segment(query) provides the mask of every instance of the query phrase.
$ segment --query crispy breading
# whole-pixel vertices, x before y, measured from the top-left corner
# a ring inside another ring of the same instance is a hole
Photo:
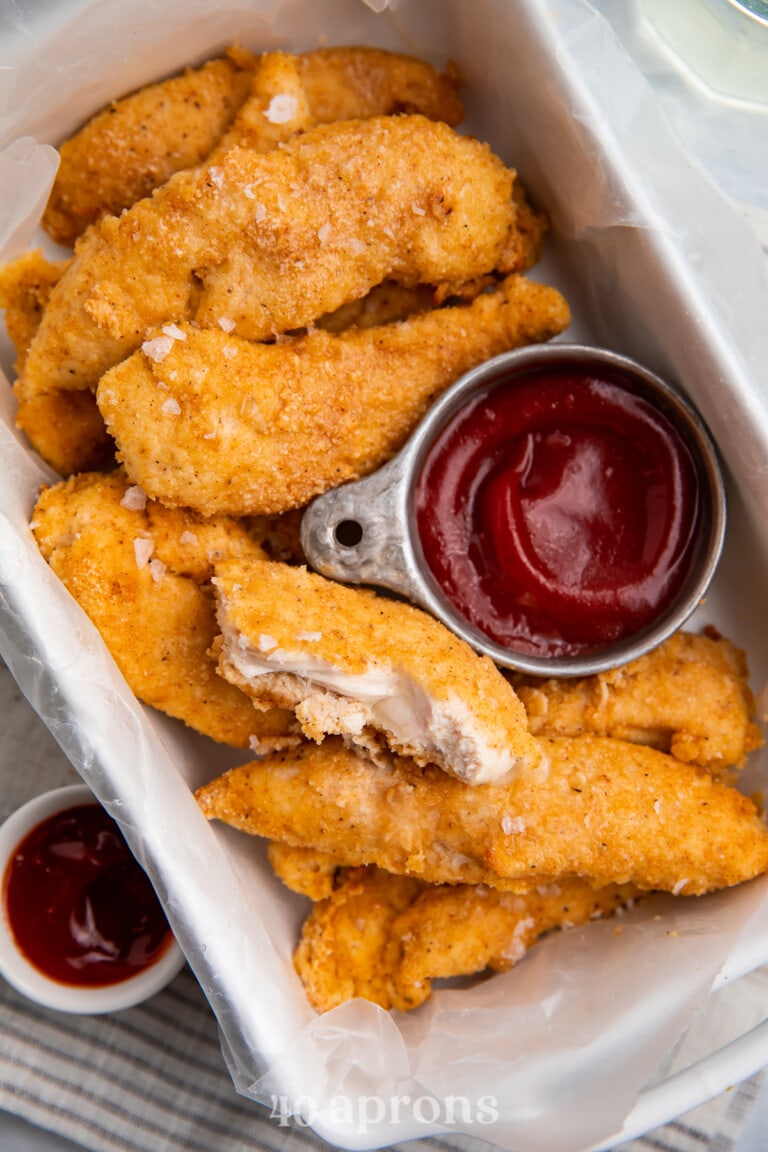
[[[38,328],[52,290],[70,264],[70,260],[49,261],[39,248],[24,253],[0,269],[0,308],[5,309],[5,322],[8,335],[14,346],[17,357],[15,369],[18,374],[22,372],[28,348]]]
[[[304,924],[293,961],[309,1000],[318,1011],[325,1012],[358,995],[386,1009],[409,1011],[430,998],[434,979],[476,974],[488,968],[501,971],[511,968],[544,933],[609,915],[636,895],[634,887],[613,885],[597,890],[578,878],[538,887],[525,894],[504,893],[482,885],[428,885],[411,877],[397,876],[370,866],[345,871],[333,890],[315,905]]]
[[[366,46],[343,46],[310,51],[299,56],[301,74],[312,115],[320,124],[349,119],[359,119],[388,114],[419,113],[431,119],[442,121],[454,127],[462,121],[464,110],[457,93],[459,82],[456,70],[451,64],[443,74],[426,62],[415,57]]]
[[[219,330],[198,330],[185,324],[176,327],[177,339],[157,333],[149,345],[103,375],[97,389],[98,404],[128,474],[151,495],[167,504],[186,504],[208,515],[221,512],[235,515],[270,514],[306,504],[313,496],[375,470],[401,447],[435,398],[466,370],[502,351],[554,336],[569,323],[568,305],[556,290],[515,275],[506,279],[496,292],[478,297],[472,304],[423,313],[403,323],[333,335],[321,331],[269,345],[240,340]],[[157,340],[165,340],[162,359],[157,359]]]
[[[132,508],[125,503],[142,505],[142,495],[119,470],[108,475],[86,473],[43,491],[34,511],[32,529],[41,553],[98,629],[132,691],[140,700],[177,718],[214,739],[238,747],[278,747],[295,727],[287,712],[256,713],[247,697],[217,676],[208,651],[216,633],[212,590],[207,581],[219,557],[261,553],[245,528],[226,518],[206,522],[189,512],[167,510],[152,503]]]
[[[586,737],[540,739],[548,771],[520,774],[508,784],[466,785],[433,766],[420,767],[401,757],[390,766],[369,761],[332,738],[319,745],[309,744],[236,768],[195,793],[204,813],[255,835],[321,850],[350,865],[374,863],[383,869],[437,883],[483,883],[506,890],[526,891],[538,884],[579,876],[598,887],[616,883],[693,895],[739,883],[768,870],[768,833],[751,800],[703,772],[652,749],[608,738]]]
[[[513,197],[516,207],[515,223],[508,233],[507,241],[497,267],[499,272],[507,274],[526,270],[534,265],[540,259],[546,234],[549,228],[549,219],[546,213],[533,207],[522,185],[516,180],[513,190]]]
[[[748,753],[762,744],[762,736],[753,720],[755,704],[749,685],[745,653],[723,637],[677,632],[651,652],[623,666],[581,679],[552,679],[540,681],[517,675],[509,677],[525,704],[532,732],[537,734],[571,736],[587,733],[611,736],[661,749],[684,762],[699,765],[718,775],[743,766]]]
[[[173,173],[199,165],[220,141],[249,94],[259,58],[236,46],[225,58],[213,60],[180,76],[149,85],[109,105],[60,147],[61,163],[43,220],[43,226],[58,243],[72,244],[85,228],[107,214],[116,215],[163,184]],[[309,52],[297,57],[313,121],[326,122],[402,112],[416,112],[456,125],[464,113],[456,92],[456,77],[450,72],[444,75],[416,58],[365,47],[343,47]]]
[[[430,310],[436,306],[435,289],[429,285],[404,286],[390,280],[374,287],[366,296],[342,306],[336,310],[318,318],[314,325],[336,335],[352,327],[364,329],[402,321],[415,314]]]
[[[216,566],[215,584],[222,641],[217,641],[220,674],[252,697],[258,707],[292,707],[305,735],[319,742],[329,734],[341,734],[352,744],[375,750],[382,744],[423,763],[435,763],[458,777],[475,782],[536,768],[540,758],[539,747],[528,733],[524,709],[500,671],[487,657],[481,657],[431,615],[416,607],[360,588],[344,586],[303,568],[248,559],[234,559]]]
[[[40,391],[94,386],[102,374],[141,345],[148,327],[193,318],[204,327],[233,323],[236,334],[255,340],[300,327],[364,294],[387,277],[408,285],[468,280],[494,269],[516,214],[511,195],[513,175],[487,146],[416,114],[320,125],[264,155],[237,147],[224,154],[217,165],[175,174],[150,198],[141,200],[118,218],[107,216],[78,240],[74,261],[53,290],[16,389],[23,400]]]
[[[115,445],[107,430],[96,403],[96,396],[90,391],[57,391],[36,395],[19,403],[16,416],[16,424],[26,435],[30,443],[43,459],[62,476],[108,468],[115,459]]]
[[[217,164],[220,156],[233,147],[249,148],[265,154],[297,133],[305,131],[317,122],[311,112],[302,80],[298,56],[277,51],[262,54],[255,66],[248,96],[236,114],[230,127],[206,159],[206,165]]]
[[[292,892],[306,896],[313,901],[319,901],[328,897],[335,888],[337,878],[344,870],[334,857],[329,854],[272,841],[268,847],[268,858],[273,871]]]
[[[146,196],[176,172],[202,162],[222,136],[251,88],[251,69],[242,70],[231,57],[210,61],[199,68],[186,70],[183,74],[148,86],[120,100],[114,101],[59,147],[61,161],[41,226],[59,243],[71,245],[86,228],[107,214],[116,214]]]

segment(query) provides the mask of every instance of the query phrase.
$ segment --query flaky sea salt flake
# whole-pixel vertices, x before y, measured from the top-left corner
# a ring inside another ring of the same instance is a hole
[[[155,584],[159,584],[162,582],[166,569],[165,563],[156,558],[150,560],[148,565],[151,577]]]
[[[209,167],[209,175],[214,185],[219,188],[223,187],[224,177],[224,172],[220,167],[216,166]]]
[[[181,408],[178,402],[175,398],[171,397],[165,401],[161,407],[162,412],[169,415],[181,415]]]
[[[228,317],[223,316],[218,318],[218,325],[224,332],[229,333],[233,331],[236,325],[234,320]]]
[[[182,341],[186,341],[187,337],[183,330],[179,328],[176,324],[172,323],[162,327],[162,332],[167,336],[174,340]]]
[[[327,244],[332,234],[332,226],[327,222],[321,226],[317,233],[318,238],[323,246]]]
[[[155,544],[153,540],[145,537],[138,537],[133,540],[135,559],[137,568],[141,569],[146,567],[154,551]]]
[[[141,349],[148,358],[157,363],[162,362],[170,352],[174,344],[174,338],[164,335],[142,342]]]
[[[134,511],[142,510],[146,507],[147,499],[147,495],[141,487],[137,485],[133,485],[128,487],[123,497],[120,502],[121,506]]]
[[[283,124],[289,122],[296,114],[298,105],[298,101],[296,97],[290,94],[285,93],[273,96],[264,114],[268,121],[275,124]]]

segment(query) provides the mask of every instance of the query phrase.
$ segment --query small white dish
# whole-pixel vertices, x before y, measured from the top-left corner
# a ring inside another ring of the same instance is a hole
[[[5,878],[8,865],[18,846],[34,828],[55,814],[90,803],[99,804],[87,785],[71,785],[42,794],[21,807],[0,826],[0,883],[2,887],[2,909],[0,915],[0,972],[16,990],[42,1006],[64,1012],[82,1014],[100,1014],[128,1008],[146,1000],[167,985],[183,966],[186,959],[174,938],[154,964],[132,976],[113,984],[91,987],[64,983],[49,977],[28,960],[16,941],[7,915]]]

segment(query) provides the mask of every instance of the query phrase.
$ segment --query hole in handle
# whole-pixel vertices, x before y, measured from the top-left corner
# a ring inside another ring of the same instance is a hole
[[[353,548],[360,544],[363,538],[363,527],[359,522],[351,519],[344,519],[335,526],[334,535],[336,542],[341,546],[347,548]]]

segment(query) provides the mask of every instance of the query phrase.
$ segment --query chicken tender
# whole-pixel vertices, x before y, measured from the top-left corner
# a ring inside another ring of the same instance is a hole
[[[524,709],[504,677],[488,658],[479,656],[438,621],[418,608],[362,589],[343,586],[305,569],[266,562],[234,559],[217,566],[214,580],[222,639],[218,644],[220,673],[262,707],[280,706],[294,709],[304,734],[319,742],[328,734],[341,734],[352,743],[374,750],[382,743],[423,763],[433,762],[462,779],[477,783],[513,772],[533,772],[541,758],[538,746],[528,733]]]
[[[22,372],[28,348],[38,328],[53,288],[69,265],[71,260],[48,261],[39,248],[25,253],[0,269],[0,308],[4,309],[7,333],[14,346],[17,356],[15,368],[18,374]]]
[[[587,733],[610,736],[655,747],[687,763],[697,764],[720,776],[744,765],[748,753],[762,744],[762,737],[753,720],[755,702],[748,684],[748,672],[745,653],[723,637],[677,632],[653,651],[626,665],[579,680],[552,679],[538,682],[521,676],[509,677],[525,705],[532,733],[571,736]]]
[[[407,759],[375,763],[350,750],[337,737],[236,768],[195,793],[204,814],[256,835],[325,852],[350,865],[375,864],[387,871],[438,883],[482,883],[507,891],[528,891],[538,885],[578,876],[597,886],[632,883],[639,889],[696,895],[744,881],[768,870],[768,833],[751,800],[702,771],[652,749],[608,738],[586,737],[540,739],[547,772],[521,774],[507,783],[470,786],[431,766],[419,767]]]
[[[332,855],[305,848],[296,847],[278,842],[273,842],[268,845],[268,858],[273,871],[291,891],[306,896],[314,902],[322,900],[329,896],[337,885],[337,879],[344,874],[344,868]]]
[[[59,392],[35,396],[18,407],[16,422],[43,459],[61,474],[103,468],[114,458],[114,443],[107,433],[93,394]],[[38,328],[53,287],[59,280],[71,261],[48,261],[39,249],[24,254],[0,270],[0,307],[5,309],[6,329],[17,353],[16,372],[22,373],[28,348]]]
[[[225,57],[185,71],[183,75],[153,84],[111,104],[60,146],[61,163],[43,220],[43,226],[57,242],[71,245],[87,227],[105,215],[116,215],[166,182],[174,173],[200,164],[219,143],[249,94],[259,58],[236,46]],[[411,57],[362,46],[315,50],[297,58],[313,121],[317,123],[412,111],[456,126],[464,115],[454,74],[443,75],[426,63]]]
[[[62,476],[108,468],[115,459],[115,445],[108,433],[96,403],[96,396],[90,391],[71,392],[59,390],[37,395],[19,404],[15,423],[26,435],[31,445],[48,464]]]
[[[147,328],[189,318],[214,329],[222,322],[244,338],[259,340],[312,323],[314,319],[360,297],[387,277],[405,284],[463,282],[494,269],[516,215],[511,196],[513,175],[485,144],[460,136],[446,125],[415,115],[321,125],[264,155],[236,147],[222,156],[216,166],[176,174],[149,199],[141,200],[118,218],[106,217],[79,240],[74,261],[53,290],[17,386],[20,400],[39,392],[95,386],[101,374],[142,345]]]
[[[31,527],[41,553],[95,625],[136,697],[222,743],[259,750],[280,747],[293,731],[293,718],[286,712],[257,713],[246,696],[218,677],[208,651],[217,631],[210,583],[213,562],[222,557],[262,554],[243,527],[225,518],[207,522],[186,511],[170,511],[150,502],[120,473],[80,475],[43,492],[35,509]]]
[[[569,308],[558,291],[519,277],[509,277],[495,293],[478,297],[473,304],[423,313],[403,323],[333,335],[320,331],[272,345],[251,343],[216,330],[197,330],[187,325],[166,326],[139,351],[104,375],[97,389],[98,405],[129,475],[153,497],[168,505],[185,504],[207,515],[222,512],[235,515],[272,514],[305,504],[315,495],[374,470],[401,447],[435,398],[464,372],[494,354],[558,334],[569,322]]]
[[[207,165],[216,164],[221,155],[233,147],[249,148],[265,154],[297,133],[305,131],[316,123],[309,106],[301,76],[299,60],[295,55],[279,52],[264,53],[255,65],[249,95],[238,111],[230,127],[206,159]]]
[[[511,968],[542,935],[557,928],[572,927],[610,914],[635,896],[634,887],[613,885],[596,890],[580,878],[541,886],[524,895],[500,892],[483,885],[427,885],[412,877],[396,876],[370,866],[347,871],[334,891],[313,908],[304,925],[293,961],[311,1005],[323,1013],[358,995],[386,1009],[412,1010],[430,997],[434,979],[476,974],[488,968],[501,971]]]

